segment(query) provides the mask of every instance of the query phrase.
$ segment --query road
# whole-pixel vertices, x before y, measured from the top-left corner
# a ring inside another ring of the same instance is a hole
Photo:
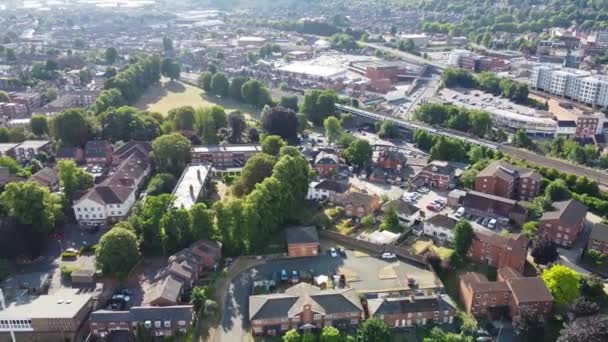
[[[430,65],[440,70],[444,70],[446,67],[446,65],[441,64],[425,59],[422,57],[393,48],[385,46],[380,44],[372,43],[367,43],[363,42],[362,45],[368,47],[378,50],[389,52],[397,56],[403,60],[410,63],[420,65]]]
[[[571,173],[580,176],[585,176],[590,179],[597,181],[599,185],[605,188],[608,188],[608,172],[569,163],[568,162],[546,157],[532,152],[512,147],[501,145],[497,148],[504,153],[504,154],[514,156],[521,159],[529,161],[548,168],[553,168],[563,172]]]

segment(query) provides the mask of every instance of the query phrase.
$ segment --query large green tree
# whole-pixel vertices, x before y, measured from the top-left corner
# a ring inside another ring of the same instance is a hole
[[[340,137],[342,135],[343,131],[340,121],[335,117],[333,116],[329,116],[331,117],[327,117],[324,121],[323,124],[325,131],[325,136],[328,138],[329,142],[333,142],[337,141]]]
[[[473,238],[473,229],[471,225],[468,221],[464,220],[460,220],[456,225],[454,229],[454,242],[455,250],[460,256],[465,256],[469,248]]]
[[[195,126],[195,111],[193,107],[189,106],[185,106],[176,108],[170,110],[168,114],[169,119],[172,121],[173,125],[176,130],[193,130]]]
[[[78,191],[89,189],[94,185],[94,179],[92,175],[77,166],[75,162],[71,160],[60,160],[57,164],[59,180],[67,201],[70,202]]]
[[[544,270],[541,276],[547,287],[553,296],[557,304],[562,305],[566,305],[573,302],[580,294],[579,282],[581,277],[573,270],[563,265],[553,265],[551,268]]]
[[[119,278],[125,278],[138,261],[140,254],[138,247],[137,236],[132,232],[123,228],[113,228],[102,236],[99,242],[96,252],[96,263],[105,275],[115,276]]]
[[[228,93],[231,98],[237,101],[243,101],[242,93],[241,91],[242,87],[248,80],[247,78],[241,77],[234,77],[231,81]]]
[[[241,94],[244,101],[256,107],[260,108],[271,103],[272,99],[270,92],[260,81],[254,80],[249,80],[244,83],[241,89]]]
[[[321,126],[325,118],[334,114],[336,110],[335,105],[338,100],[337,94],[330,90],[312,90],[305,94],[303,105],[301,110],[315,126]]]
[[[268,135],[262,140],[261,144],[263,152],[269,155],[276,156],[279,154],[281,148],[287,144],[280,136],[276,135]]]
[[[154,175],[148,184],[146,191],[146,194],[150,196],[156,196],[162,194],[171,193],[173,190],[177,182],[177,178],[173,175],[169,173],[158,173]]]
[[[166,58],[162,60],[161,68],[161,72],[163,76],[170,78],[171,81],[179,80],[181,71],[181,67],[180,63],[170,58]]]
[[[286,108],[278,106],[273,107],[265,106],[262,112],[262,125],[267,134],[280,136],[287,141],[292,142],[297,141],[298,121],[295,112]]]
[[[33,232],[41,234],[45,234],[52,230],[57,222],[61,222],[64,218],[63,213],[62,199],[59,195],[53,194],[45,187],[33,182],[20,182],[18,183],[8,183],[0,196],[0,205],[10,217],[14,218],[17,223],[32,228]]]
[[[191,207],[190,212],[192,224],[192,233],[195,240],[201,239],[205,239],[210,240],[216,238],[216,233],[214,225],[214,211],[210,209],[203,203],[196,203]]]
[[[203,89],[206,93],[211,91],[211,83],[213,75],[211,72],[203,72],[199,77],[197,82],[199,87]]]
[[[371,318],[364,321],[361,325],[359,332],[360,340],[364,342],[384,342],[390,340],[391,333],[389,327],[385,324],[383,320],[375,318]]]
[[[62,145],[69,147],[82,146],[86,143],[86,141],[92,138],[94,134],[92,121],[86,112],[81,109],[68,109],[58,114],[53,118],[51,131],[54,138],[60,141]]]
[[[163,135],[159,137],[152,142],[152,156],[155,161],[157,166],[160,171],[170,173],[178,177],[190,161],[191,157],[191,153],[190,150],[192,145],[189,139],[178,133],[170,133],[172,134]]]
[[[30,120],[30,128],[33,134],[37,136],[42,136],[48,133],[48,121],[45,115],[32,115],[32,116]]]
[[[212,93],[221,97],[225,97],[228,96],[229,92],[229,82],[226,76],[222,73],[219,72],[214,74],[211,80],[211,85],[210,83],[211,91]]]
[[[261,182],[268,177],[272,175],[274,164],[275,166],[276,158],[266,153],[258,153],[249,159],[243,168],[239,179],[233,187],[234,194],[238,196],[242,196],[250,193],[254,189],[255,185]]]
[[[367,140],[359,139],[351,143],[349,147],[344,150],[343,155],[344,157],[349,163],[357,165],[361,167],[365,166],[371,159],[373,154],[373,150],[371,145]]]

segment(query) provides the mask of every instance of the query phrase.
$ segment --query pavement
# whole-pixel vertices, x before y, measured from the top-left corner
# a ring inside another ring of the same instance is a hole
[[[213,335],[212,341],[216,342],[225,341],[249,341],[248,324],[248,298],[251,292],[253,279],[259,277],[270,278],[273,272],[279,272],[283,269],[289,271],[294,269],[299,270],[313,270],[315,274],[339,273],[339,269],[346,269],[355,274],[361,280],[350,282],[349,286],[363,292],[369,290],[404,288],[396,278],[380,279],[381,270],[394,265],[398,270],[394,273],[405,274],[418,280],[419,288],[431,288],[437,286],[438,279],[433,272],[415,267],[400,261],[387,261],[371,256],[355,256],[355,252],[351,250],[346,250],[346,258],[340,257],[332,258],[326,252],[327,246],[334,246],[331,242],[322,241],[322,254],[316,257],[269,260],[261,264],[247,269],[232,278],[224,304],[223,317],[220,325]]]

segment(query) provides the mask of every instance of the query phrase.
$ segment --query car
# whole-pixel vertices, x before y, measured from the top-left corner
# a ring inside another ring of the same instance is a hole
[[[445,199],[441,198],[437,198],[433,200],[433,204],[434,203],[438,204],[442,206],[446,204],[448,202]]]
[[[475,222],[479,224],[482,224],[484,218],[483,217],[479,217]]]
[[[490,218],[486,217],[484,218],[483,219],[483,220],[481,224],[484,226],[487,226],[488,222],[489,224]]]
[[[384,252],[381,254],[381,258],[385,260],[389,260],[397,258],[395,257],[397,256],[393,253],[388,252]]]
[[[435,212],[439,211],[440,209],[436,204],[430,203],[432,204],[429,204],[425,207],[429,210]]]
[[[125,296],[131,296],[133,293],[133,291],[129,289],[125,289],[127,288],[121,290],[120,289],[119,294],[127,295]]]
[[[463,207],[459,207],[454,213],[454,217],[458,219],[462,217],[465,213],[465,208]]]
[[[488,222],[488,228],[493,229],[496,227],[497,220],[493,218]]]
[[[338,253],[343,257],[346,257],[346,252],[344,248],[343,247],[339,247],[338,249]]]
[[[64,251],[64,252],[77,254],[80,252],[77,249],[73,248],[69,247],[71,248],[66,248]]]
[[[284,269],[282,269],[281,272],[281,281],[285,282],[286,281],[288,280],[288,275],[286,270]]]
[[[417,191],[423,194],[428,194],[430,191],[431,190],[426,187],[423,187],[421,188]]]
[[[424,291],[420,290],[415,290],[414,293],[416,296],[422,296],[424,295]]]
[[[332,258],[334,258],[338,256],[337,253],[336,249],[333,247],[332,247],[329,249],[329,253]]]
[[[296,270],[292,270],[292,280],[291,278],[292,283],[298,283],[299,281],[299,272]]]

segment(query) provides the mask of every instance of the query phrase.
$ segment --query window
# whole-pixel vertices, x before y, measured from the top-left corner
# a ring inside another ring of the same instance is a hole
[[[434,314],[434,316],[439,316],[439,311],[435,311]]]
[[[80,213],[81,210],[80,206],[79,208],[78,206],[77,211],[79,211]]]
[[[154,323],[154,327],[157,328],[161,328],[161,321],[155,321]]]
[[[352,319],[350,320],[351,324],[355,324],[354,325],[358,324],[358,319]]]
[[[164,323],[164,327],[166,328],[170,328],[171,326],[171,321],[165,320]]]
[[[180,320],[179,322],[178,320],[178,325],[183,326],[187,325],[186,324],[186,321],[184,320]]]
[[[321,314],[314,314],[314,320],[319,320],[323,317],[322,316]]]
[[[85,207],[84,209],[83,207],[84,211],[87,211],[89,209]]]
[[[78,218],[81,219],[82,217],[81,213],[80,215],[79,213]]]

